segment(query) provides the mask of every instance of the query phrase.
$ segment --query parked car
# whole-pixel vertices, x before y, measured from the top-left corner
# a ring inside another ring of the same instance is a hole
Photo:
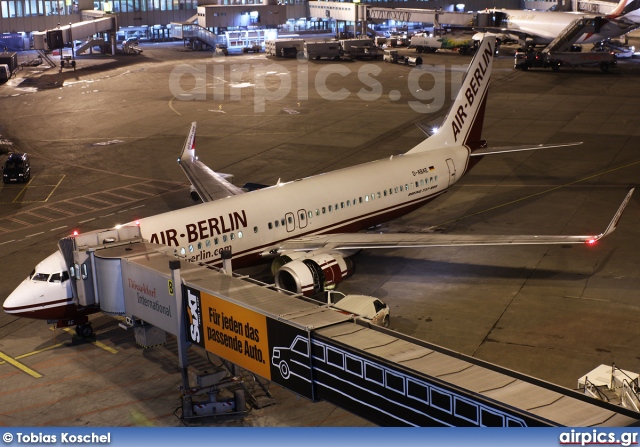
[[[330,306],[339,310],[357,315],[371,321],[374,324],[385,327],[389,327],[390,321],[390,311],[388,305],[383,302],[379,299],[374,297],[362,295],[344,295],[343,293],[335,291],[327,291],[327,302]]]
[[[635,47],[626,45],[622,41],[608,39],[594,44],[592,51],[603,52],[612,52],[618,59],[625,58],[630,58],[634,57],[635,53]]]
[[[30,163],[29,156],[25,153],[10,153],[2,169],[3,171],[3,183],[21,182],[25,182],[29,180],[31,172],[30,169]]]

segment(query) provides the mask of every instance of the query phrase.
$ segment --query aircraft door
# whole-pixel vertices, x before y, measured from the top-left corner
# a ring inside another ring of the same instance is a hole
[[[456,179],[456,170],[455,165],[452,159],[446,159],[447,164],[449,172],[449,186],[453,185],[455,183]]]
[[[286,228],[287,232],[291,232],[295,230],[295,217],[293,213],[289,212],[285,214],[285,216]]]
[[[307,219],[306,210],[302,209],[300,209],[297,214],[298,220],[298,225],[301,229],[306,227],[307,225]]]

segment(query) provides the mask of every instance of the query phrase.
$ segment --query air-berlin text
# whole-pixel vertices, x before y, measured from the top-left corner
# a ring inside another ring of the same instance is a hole
[[[489,78],[485,76],[488,67],[494,55],[494,51],[491,44],[485,50],[478,63],[478,67],[472,72],[468,72],[462,86],[463,90],[466,86],[465,94],[466,104],[460,104],[455,111],[452,109],[450,113],[455,113],[452,123],[452,128],[455,142],[457,142],[458,136],[462,131],[463,126],[467,120],[468,116],[465,109],[471,108],[476,100],[479,93],[486,91],[486,87],[485,82],[488,82]],[[476,113],[480,107],[476,104]],[[473,123],[473,116],[470,122]]]
[[[201,240],[242,229],[247,227],[247,219],[245,209],[240,212],[227,213],[229,214],[210,218],[192,223],[186,224],[183,230],[179,232],[177,229],[168,229],[152,234],[150,238],[151,243],[161,244],[171,246],[179,246],[178,238],[185,239],[190,243]]]

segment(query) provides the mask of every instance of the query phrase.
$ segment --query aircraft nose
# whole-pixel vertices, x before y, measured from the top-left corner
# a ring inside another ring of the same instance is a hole
[[[35,302],[34,295],[31,285],[28,280],[24,280],[5,300],[3,304],[3,311],[8,314],[19,315],[26,311],[28,307],[32,307]]]

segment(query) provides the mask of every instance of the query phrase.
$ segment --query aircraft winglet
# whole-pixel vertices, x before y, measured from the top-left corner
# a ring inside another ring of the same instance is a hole
[[[619,207],[605,231],[587,242],[591,244],[604,237],[610,234],[615,230],[620,219],[635,189],[636,188],[632,188],[627,194],[625,198]]]

